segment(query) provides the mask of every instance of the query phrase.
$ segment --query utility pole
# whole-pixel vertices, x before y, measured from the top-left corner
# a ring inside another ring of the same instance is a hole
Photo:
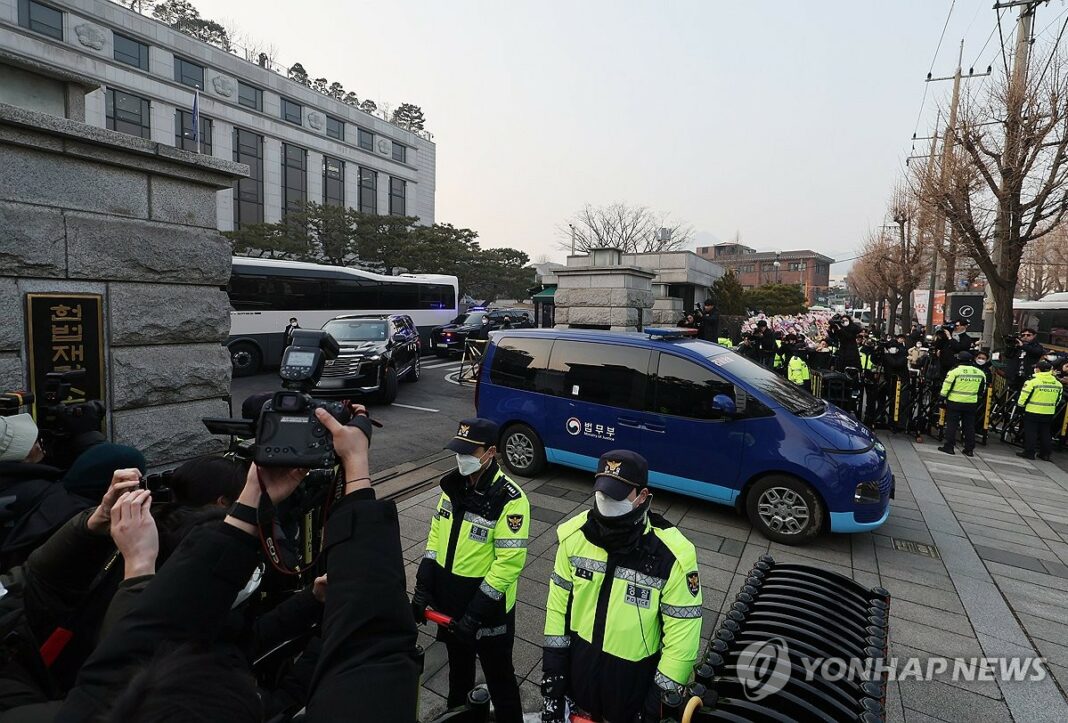
[[[1026,92],[1027,75],[1031,33],[1036,8],[1044,0],[1015,0],[995,4],[995,10],[1008,7],[1020,6],[1014,56],[1007,96],[1005,123],[1005,145],[1002,158],[1002,167],[1016,166],[1018,161],[1024,99]],[[987,278],[983,310],[984,328],[981,345],[992,349],[995,334],[996,313],[991,279]],[[995,230],[991,257],[997,274],[1002,274],[1004,267],[1003,250],[999,230]],[[1010,220],[1011,224],[1019,220]]]
[[[960,45],[958,65],[952,78],[953,86],[947,128],[943,142],[939,184],[942,188],[946,184],[952,158],[960,95],[960,85],[962,78],[962,65],[964,42],[962,38]],[[938,263],[942,252],[946,226],[946,217],[944,213],[938,213],[933,241],[935,247],[929,284],[926,325],[928,333],[932,333],[935,295],[935,289],[938,277]],[[991,72],[989,68],[987,72],[978,76],[973,73],[969,74],[968,78],[989,76]],[[944,80],[947,78],[928,78],[927,82]],[[932,156],[935,141],[932,140]]]

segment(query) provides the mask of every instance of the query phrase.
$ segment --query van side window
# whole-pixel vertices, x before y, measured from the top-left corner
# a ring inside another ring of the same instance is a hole
[[[557,340],[552,349],[548,372],[551,393],[570,399],[622,408],[641,410],[645,409],[648,384],[648,372],[651,352],[647,349],[618,345]]]
[[[736,395],[734,385],[694,362],[662,352],[659,357],[658,370],[654,382],[654,395],[652,411],[656,413],[698,419],[717,419],[721,416],[711,408],[713,397],[718,394],[725,394],[734,400]]]
[[[553,342],[549,339],[517,338],[503,338],[497,343],[490,371],[490,379],[492,383],[502,386],[521,390],[553,394],[557,393],[547,387],[547,375],[546,371]]]

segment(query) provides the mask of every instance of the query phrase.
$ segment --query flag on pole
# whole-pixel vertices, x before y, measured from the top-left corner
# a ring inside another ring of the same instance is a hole
[[[199,94],[199,90],[195,88],[192,110],[192,119],[191,130],[197,153],[200,153],[200,117]]]

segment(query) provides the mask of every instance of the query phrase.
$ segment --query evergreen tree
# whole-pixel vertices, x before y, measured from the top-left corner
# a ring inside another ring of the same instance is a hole
[[[720,313],[727,315],[741,315],[746,313],[745,291],[732,270],[728,270],[726,274],[713,282],[711,286],[711,296],[715,302]]]
[[[392,113],[391,122],[403,128],[414,131],[424,130],[425,119],[422,109],[418,106],[408,103],[403,103]]]
[[[287,74],[288,78],[306,86],[310,87],[311,83],[307,72],[304,68],[301,63],[296,63],[288,69]]]

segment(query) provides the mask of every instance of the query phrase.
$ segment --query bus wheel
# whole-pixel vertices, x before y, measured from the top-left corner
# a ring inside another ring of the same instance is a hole
[[[764,536],[773,541],[789,545],[805,544],[819,534],[823,526],[824,512],[821,501],[809,485],[792,477],[773,475],[759,480],[750,488],[746,500],[747,513],[751,522]]]
[[[544,447],[536,432],[526,425],[518,423],[507,428],[501,438],[500,449],[503,453],[503,459],[507,467],[515,474],[526,477],[535,477],[543,471],[546,465],[546,459]]]
[[[396,371],[393,367],[386,367],[383,371],[381,386],[378,395],[378,401],[383,404],[392,404],[396,397],[398,392],[398,381]]]
[[[241,377],[255,375],[260,371],[262,360],[261,351],[254,345],[247,342],[240,342],[229,347],[234,377]]]

